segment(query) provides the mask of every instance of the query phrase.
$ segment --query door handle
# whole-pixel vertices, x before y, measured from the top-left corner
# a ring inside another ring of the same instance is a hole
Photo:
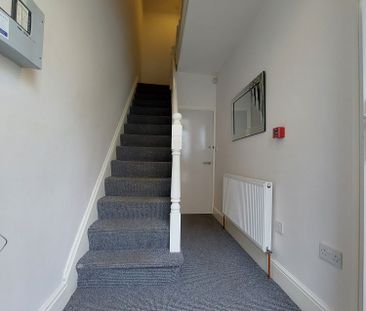
[[[203,162],[203,165],[211,165],[213,163],[211,162]]]

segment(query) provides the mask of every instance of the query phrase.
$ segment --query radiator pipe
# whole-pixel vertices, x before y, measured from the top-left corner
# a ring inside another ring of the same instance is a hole
[[[269,250],[267,250],[267,275],[270,280],[271,278],[271,256],[272,252]]]

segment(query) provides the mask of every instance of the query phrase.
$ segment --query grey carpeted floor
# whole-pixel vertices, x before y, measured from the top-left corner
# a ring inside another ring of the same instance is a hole
[[[179,280],[171,284],[156,286],[138,286],[115,288],[80,288],[76,291],[64,311],[79,311],[156,310],[223,310],[231,311],[240,310],[270,311],[289,310],[300,310],[274,282],[268,279],[266,275],[229,234],[225,232],[212,216],[191,215],[183,217],[183,226],[182,247],[184,255],[184,262]]]

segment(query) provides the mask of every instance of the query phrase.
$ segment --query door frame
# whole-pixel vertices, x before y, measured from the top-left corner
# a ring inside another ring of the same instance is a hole
[[[199,111],[208,111],[213,112],[214,118],[214,125],[213,123],[214,129],[213,138],[214,148],[213,155],[212,176],[213,180],[212,185],[213,189],[212,190],[212,203],[211,210],[212,216],[214,213],[214,209],[215,189],[215,181],[216,161],[216,148],[217,150],[216,141],[216,107],[195,106],[185,106],[181,105],[183,106],[179,106],[179,111],[182,112],[182,110]]]
[[[364,68],[364,61],[363,57],[364,53],[364,43],[366,49],[366,42],[363,42],[363,23],[366,22],[365,18],[366,6],[366,0],[359,0],[358,4],[359,8],[358,20],[359,52],[359,104],[359,170],[358,168],[359,176],[359,223],[359,266],[358,264],[359,272],[359,292],[358,307],[359,311],[366,310],[366,290],[364,283],[366,279],[365,271],[365,243],[366,241],[364,236],[366,223],[365,216],[364,184],[365,170],[365,163],[364,159],[365,155],[364,146],[364,118],[365,113],[364,102],[364,94],[363,87],[364,75],[366,71]]]

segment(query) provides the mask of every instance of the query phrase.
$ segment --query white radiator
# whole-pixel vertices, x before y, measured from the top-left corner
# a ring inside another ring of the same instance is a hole
[[[272,190],[273,186],[271,182],[246,178],[237,176],[225,174],[224,176],[223,213],[228,218],[251,240],[264,252],[271,251],[272,247]]]

